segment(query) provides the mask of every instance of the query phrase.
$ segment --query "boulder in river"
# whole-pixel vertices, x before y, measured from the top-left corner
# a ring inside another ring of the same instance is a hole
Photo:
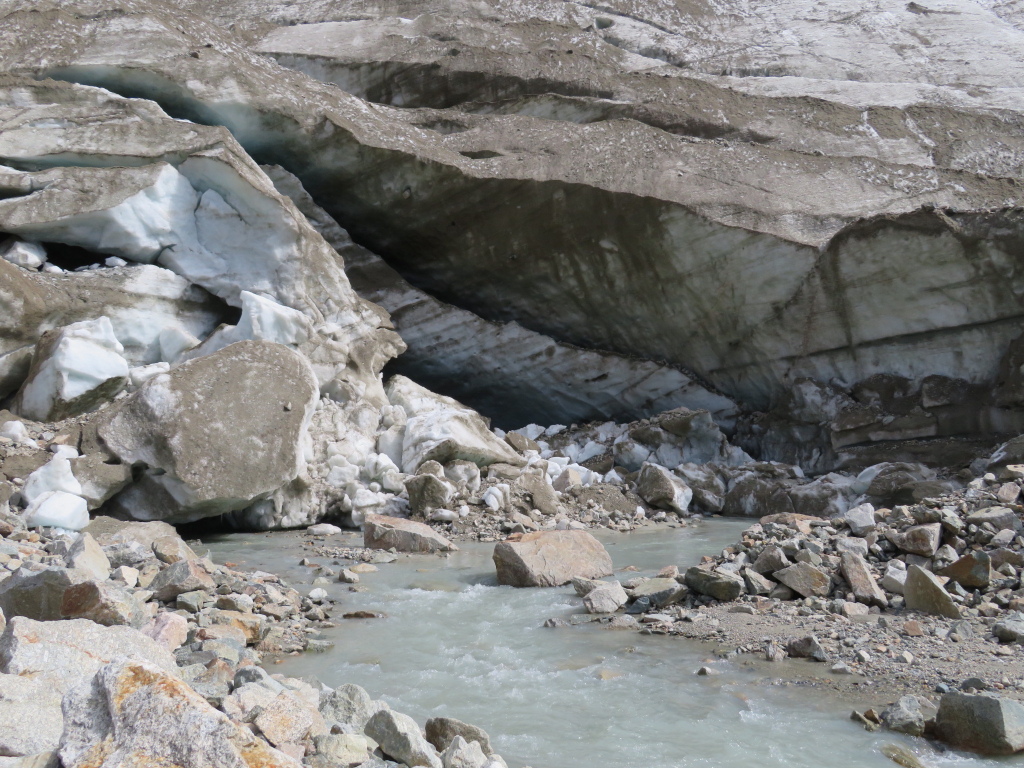
[[[559,586],[567,583],[575,577],[598,579],[612,574],[612,559],[601,543],[586,531],[568,530],[564,531],[545,531],[526,534],[518,541],[501,542],[496,545],[493,554],[499,584],[521,587],[548,586]]]
[[[410,520],[380,515],[367,515],[363,526],[364,538],[364,546],[371,549],[395,549],[402,552],[438,552],[457,551],[458,547],[428,525]]]
[[[1012,699],[985,694],[954,693],[943,694],[936,717],[935,732],[938,738],[956,748],[966,749],[989,755],[1008,755],[1024,750],[1024,705]]]

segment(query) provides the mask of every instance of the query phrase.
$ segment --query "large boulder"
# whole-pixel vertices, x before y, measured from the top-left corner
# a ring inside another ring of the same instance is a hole
[[[584,531],[571,530],[567,531],[548,531],[525,534],[520,540],[501,542],[495,546],[492,557],[496,567],[498,583],[517,587],[558,586],[568,583],[576,576],[595,580],[612,574],[612,560],[604,546],[590,534]]]
[[[840,566],[842,574],[850,587],[857,602],[884,608],[888,605],[888,600],[876,581],[870,567],[861,555],[849,551],[840,553]]]
[[[123,626],[105,627],[85,619],[38,622],[22,617],[15,617],[9,621],[4,632],[0,637],[0,673],[46,678],[56,690],[63,692],[80,682],[90,679],[102,666],[115,659],[123,657],[144,661],[176,675],[177,666],[174,658],[168,650],[137,630]]]
[[[696,567],[689,567],[685,573],[684,579],[687,587],[699,594],[708,596],[724,602],[735,600],[745,591],[744,581],[736,574],[719,571],[709,571]]]
[[[65,725],[59,751],[63,768],[114,768],[132,765],[158,765],[179,768],[299,768],[297,761],[267,745],[244,726],[234,723],[224,714],[216,710],[187,685],[158,666],[137,660],[120,659],[102,667],[68,694],[63,705]]]
[[[65,593],[73,586],[94,578],[94,574],[84,570],[62,568],[51,566],[38,571],[22,568],[0,583],[0,609],[9,619],[19,616],[39,621],[53,621],[63,618],[62,607]]]
[[[987,755],[1008,755],[1024,750],[1024,705],[1014,700],[985,694],[969,694],[953,692],[945,694],[940,701],[935,724],[935,733],[938,738],[956,748],[972,750]]]
[[[960,610],[942,584],[934,574],[916,565],[911,565],[907,570],[907,574],[903,589],[905,604],[908,610],[942,616],[953,619],[961,618]]]
[[[458,551],[457,546],[425,524],[405,519],[379,515],[368,515],[363,523],[364,546],[373,549],[394,549],[404,552],[437,552]]]
[[[263,341],[241,341],[152,378],[134,394],[107,411],[97,431],[113,453],[125,463],[147,466],[143,481],[129,487],[117,497],[125,511],[139,519],[185,522],[244,508],[294,480],[305,468],[303,444],[320,391],[315,376],[306,359],[284,345]]]

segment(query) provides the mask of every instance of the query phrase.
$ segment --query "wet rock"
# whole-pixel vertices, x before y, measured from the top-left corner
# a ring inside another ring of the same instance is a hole
[[[686,512],[693,497],[693,492],[682,480],[667,469],[659,465],[650,463],[643,463],[637,482],[637,493],[646,502],[654,508],[670,510],[680,513]]]
[[[991,580],[992,573],[991,560],[990,556],[984,551],[974,551],[960,558],[939,572],[939,574],[945,576],[969,589],[984,588],[988,586]]]
[[[305,461],[301,444],[319,396],[318,382],[306,359],[284,345],[261,341],[241,341],[204,357],[186,362],[149,380],[137,392],[107,410],[97,430],[110,450],[126,464],[145,464],[151,471],[115,499],[135,519],[187,522],[248,507],[255,499],[278,490],[303,473]],[[258,449],[272,439],[275,450]]]
[[[173,673],[177,668],[174,658],[167,650],[136,630],[122,626],[104,627],[86,619],[38,622],[22,617],[15,617],[9,621],[6,630],[0,638],[0,673],[46,677],[55,688],[63,692],[80,682],[90,679],[102,666],[115,659],[122,657],[137,659],[157,666]]]
[[[686,593],[686,589],[675,578],[652,578],[635,587],[632,591],[632,596],[634,600],[646,599],[653,608],[661,608],[671,605],[679,601]],[[723,592],[728,590],[723,588]]]
[[[867,563],[860,555],[849,552],[843,552],[840,556],[840,566],[842,574],[850,587],[857,601],[867,605],[874,605],[881,608],[888,606],[888,601],[884,593],[876,582],[873,574]]]
[[[828,574],[820,569],[808,563],[800,562],[774,573],[774,578],[797,593],[804,597],[824,597],[828,595],[831,589],[831,580]]]
[[[611,557],[600,542],[585,531],[573,530],[568,531],[546,531],[526,534],[518,541],[501,542],[496,545],[492,557],[496,568],[499,584],[521,587],[540,586],[559,586],[567,583],[575,577],[598,579],[612,574]]]
[[[907,734],[913,736],[921,736],[925,734],[926,718],[921,709],[920,702],[916,696],[908,695],[902,697],[896,702],[888,706],[881,712],[880,717],[882,724],[890,730]]]
[[[165,602],[173,600],[182,594],[198,590],[213,591],[216,585],[206,570],[197,560],[182,560],[168,566],[158,573],[148,587],[157,599]]]
[[[187,685],[158,667],[142,662],[122,659],[103,666],[90,681],[75,688],[64,703],[65,730],[60,743],[60,759],[65,768],[109,768],[136,763],[141,760],[189,768],[297,768],[299,763],[267,745],[246,728],[233,723],[222,713],[217,711]]]
[[[458,548],[428,525],[409,520],[379,515],[367,515],[364,524],[364,546],[373,549],[394,549],[404,552],[438,552],[457,551]]]
[[[617,581],[611,582],[599,582],[598,586],[586,593],[583,598],[584,605],[590,614],[606,614],[613,613],[626,604],[628,597],[621,584]]]
[[[690,567],[685,571],[684,578],[686,586],[698,593],[725,602],[734,600],[743,594],[745,587],[743,581],[738,575],[719,571],[707,571],[698,567]]]
[[[972,750],[987,755],[1009,755],[1024,749],[1024,706],[1014,700],[982,694],[946,693],[941,697],[935,724],[935,735],[941,740],[956,748]]]
[[[426,738],[438,751],[442,751],[458,736],[470,743],[477,742],[486,756],[491,756],[493,752],[489,736],[482,728],[451,718],[439,717],[428,719],[425,724],[425,732]]]
[[[444,768],[435,748],[422,736],[418,725],[408,716],[388,710],[382,710],[373,715],[365,726],[366,735],[378,743],[385,754],[410,766],[425,766],[429,768]]]
[[[934,574],[916,565],[911,565],[908,569],[903,593],[907,609],[954,619],[960,619],[960,610]]]

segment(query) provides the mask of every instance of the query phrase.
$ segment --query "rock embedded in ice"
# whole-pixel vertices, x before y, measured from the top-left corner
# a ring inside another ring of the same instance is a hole
[[[124,348],[116,338],[109,318],[104,316],[95,320],[78,322],[62,328],[44,333],[37,344],[31,369],[16,398],[13,409],[19,414],[40,422],[56,421],[89,411],[115,395],[125,384],[129,371],[127,363],[122,355]]]
[[[36,271],[47,262],[46,250],[41,244],[25,241],[16,241],[0,253],[0,258],[29,271]]]
[[[125,464],[149,467],[137,483],[128,487],[113,501],[139,519],[163,519],[182,522],[242,509],[294,480],[305,468],[304,439],[320,392],[313,371],[302,356],[282,345],[263,341],[242,341],[207,356],[186,362],[148,381],[136,392],[104,412],[97,430],[108,447]]]
[[[29,506],[23,516],[27,527],[52,527],[75,531],[83,530],[89,523],[89,517],[87,503],[82,497],[62,491],[48,491],[37,497]]]
[[[401,405],[408,417],[403,443],[401,468],[405,473],[413,474],[426,461],[435,460],[443,464],[458,459],[471,461],[481,467],[499,462],[524,467],[526,460],[490,431],[485,420],[477,413],[453,399],[433,393],[402,376],[395,375],[386,384],[386,392],[391,405]]]
[[[637,493],[643,500],[656,509],[672,510],[680,514],[686,513],[693,497],[693,490],[677,476],[664,467],[651,463],[644,463],[637,479]]]

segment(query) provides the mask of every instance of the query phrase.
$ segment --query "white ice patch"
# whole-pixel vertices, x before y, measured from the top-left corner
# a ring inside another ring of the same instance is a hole
[[[154,377],[163,373],[167,373],[170,369],[170,364],[167,362],[160,362],[149,365],[131,368],[129,372],[129,378],[131,386],[135,389],[142,387],[147,382]]]
[[[42,527],[50,527],[76,531],[80,531],[88,525],[90,520],[86,501],[79,496],[60,491],[53,491],[44,494],[36,499],[27,509],[25,515],[25,523],[29,528]]]
[[[109,319],[103,316],[95,320],[74,323],[61,330],[59,340],[53,345],[50,355],[40,365],[35,374],[26,384],[21,395],[20,410],[26,417],[39,421],[48,420],[57,402],[71,402],[113,379],[126,379],[129,371],[127,363],[122,355],[123,348],[115,336]]]
[[[17,241],[8,247],[2,254],[3,259],[17,266],[30,271],[36,271],[47,262],[47,256],[45,248],[41,244],[24,241]]]
[[[22,421],[12,420],[3,423],[0,427],[0,437],[8,438],[16,443],[24,445],[33,445],[34,443],[30,436],[27,428]]]
[[[268,298],[244,290],[240,294],[242,313],[237,326],[227,326],[217,330],[213,335],[190,353],[182,354],[184,360],[213,353],[231,344],[245,340],[264,340],[296,348],[310,339],[314,334],[310,320],[302,313]]]
[[[67,457],[55,456],[49,462],[33,472],[29,475],[22,490],[23,498],[30,504],[43,495],[51,492],[58,491],[76,495],[82,495],[82,486],[74,476],[70,462]]]

